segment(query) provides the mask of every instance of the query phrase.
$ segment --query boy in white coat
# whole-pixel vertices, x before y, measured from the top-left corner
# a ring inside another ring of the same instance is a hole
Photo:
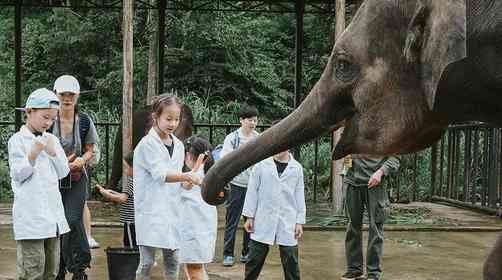
[[[25,125],[9,139],[8,146],[10,175],[12,179],[11,183],[14,194],[13,213],[13,222],[14,236],[17,243],[17,279],[38,279],[51,280],[56,278],[59,265],[59,235],[69,232],[69,227],[65,218],[58,180],[63,178],[70,172],[66,156],[57,138],[46,131],[52,124],[56,118],[60,103],[56,95],[48,89],[39,89],[30,94],[23,109],[27,115],[27,120]]]
[[[251,233],[251,237],[249,257],[245,267],[245,280],[257,279],[265,261],[270,245],[278,244],[285,278],[286,280],[300,279],[297,241],[303,234],[302,226],[305,222],[306,209],[305,205],[303,167],[292,157],[287,150],[259,163],[254,167],[250,178],[242,216],[248,217],[245,226],[245,230]]]

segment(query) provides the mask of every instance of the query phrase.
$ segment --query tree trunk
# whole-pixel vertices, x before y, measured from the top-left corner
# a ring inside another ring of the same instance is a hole
[[[134,0],[123,0],[123,65],[124,69],[123,78],[123,99],[122,132],[123,158],[125,158],[132,149],[132,115],[133,93],[133,32]],[[127,180],[123,179],[122,183],[123,189],[127,185]],[[123,178],[127,178],[127,176],[124,169]]]
[[[345,191],[343,187],[343,160],[332,161],[332,191],[333,211],[335,215],[344,215],[344,197]],[[339,37],[345,28],[345,0],[337,0],[336,3],[335,36],[335,40]],[[334,148],[339,141],[343,131],[343,127],[333,132],[333,142]]]
[[[149,105],[152,103],[153,99],[157,92],[157,75],[158,41],[158,36],[159,36],[157,27],[158,23],[157,16],[157,11],[154,9],[150,9],[148,13],[147,26],[149,34],[149,44],[148,67],[148,76],[147,97],[146,104]],[[150,5],[155,5],[157,1],[155,0],[150,0]]]

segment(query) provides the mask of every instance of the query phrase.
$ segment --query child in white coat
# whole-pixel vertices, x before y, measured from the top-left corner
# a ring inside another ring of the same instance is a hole
[[[270,246],[278,243],[285,280],[300,280],[297,240],[304,234],[302,226],[305,222],[306,209],[305,205],[303,168],[286,150],[259,163],[254,167],[250,178],[242,216],[248,217],[245,226],[245,230],[251,233],[249,259],[245,266],[245,280],[254,280],[258,278],[266,258]]]
[[[187,183],[183,183],[184,190],[182,192],[182,236],[180,252],[180,263],[184,263],[187,277],[190,280],[205,280],[209,278],[205,269],[205,265],[213,261],[217,234],[217,212],[216,207],[208,204],[202,199],[200,186]],[[186,165],[194,172],[202,178],[205,174],[214,163],[211,153],[211,145],[207,140],[200,137],[194,136],[186,140],[185,145],[186,152],[185,161]]]
[[[199,186],[201,179],[191,172],[182,173],[185,153],[183,143],[173,134],[180,121],[182,103],[177,97],[170,95],[159,95],[154,103],[152,109],[153,126],[148,133],[138,144],[134,152],[133,171],[135,220],[136,238],[140,253],[140,263],[137,270],[136,279],[151,279],[151,270],[154,263],[156,250],[161,248],[163,255],[165,279],[177,279],[178,273],[178,250],[180,246],[180,224],[181,182],[188,182]]]
[[[69,231],[69,227],[65,218],[58,180],[64,178],[70,171],[65,153],[56,136],[46,132],[56,118],[60,103],[56,95],[48,89],[37,89],[28,98],[24,110],[27,115],[26,124],[9,139],[8,146],[10,175],[12,179],[11,183],[14,194],[13,211],[13,222],[14,236],[17,243],[17,279],[55,279],[59,268],[59,236]]]

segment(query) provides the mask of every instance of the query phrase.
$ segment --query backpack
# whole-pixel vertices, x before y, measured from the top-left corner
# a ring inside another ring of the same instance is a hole
[[[212,156],[215,161],[219,160],[221,157],[221,152],[223,148],[223,144],[219,144],[214,148],[212,152]],[[239,135],[238,134],[238,130],[237,130],[233,132],[234,136],[234,137],[231,141],[232,146],[234,150],[238,148],[240,143]]]

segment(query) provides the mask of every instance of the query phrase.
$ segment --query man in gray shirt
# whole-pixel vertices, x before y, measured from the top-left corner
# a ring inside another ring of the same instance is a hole
[[[226,220],[224,238],[223,266],[233,266],[234,262],[234,254],[235,236],[236,232],[242,212],[246,194],[251,168],[250,168],[237,175],[230,183],[230,193],[226,205]],[[256,108],[243,105],[239,114],[241,126],[239,129],[227,135],[224,141],[223,148],[221,153],[222,157],[255,138],[258,134],[255,129],[257,124],[257,118],[258,112]],[[247,261],[248,247],[250,237],[248,232],[244,231],[242,252],[240,260],[243,264]]]

